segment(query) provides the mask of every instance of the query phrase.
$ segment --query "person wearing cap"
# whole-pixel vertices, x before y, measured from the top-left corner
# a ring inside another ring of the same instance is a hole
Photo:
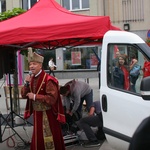
[[[32,75],[27,75],[25,78],[25,84],[21,91],[22,96],[23,98],[27,98],[26,108],[25,109],[24,118],[27,119],[33,113],[34,124],[32,140],[30,150],[48,150],[52,149],[59,150],[65,150],[65,147],[63,138],[62,133],[60,121],[61,122],[65,123],[64,109],[63,108],[59,92],[59,87],[57,79],[52,76],[48,74],[42,69],[42,65],[44,58],[40,55],[34,52],[35,53],[33,53],[31,48],[29,48],[28,56],[29,68],[32,73]]]

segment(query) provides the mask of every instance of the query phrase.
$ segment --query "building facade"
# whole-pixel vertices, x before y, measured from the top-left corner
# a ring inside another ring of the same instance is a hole
[[[148,0],[56,0],[60,5],[74,13],[79,14],[95,16],[110,16],[110,19],[113,25],[119,27],[120,29],[135,33],[139,35],[143,40],[146,40],[149,29],[150,20],[149,16],[150,12],[149,5],[150,7],[150,1]],[[48,56],[51,55],[55,57],[54,60],[59,67],[57,69],[61,70],[66,69],[86,69],[95,68],[97,63],[95,56],[94,58],[94,53],[97,53],[99,57],[100,55],[100,51],[101,47],[99,46],[89,47],[83,46],[85,47],[76,47],[71,49],[67,49],[67,50],[64,48],[55,50],[55,52],[51,52],[50,54],[46,54],[47,58],[46,56],[45,68],[45,70],[49,59]],[[16,7],[18,7],[22,8],[26,10],[30,9],[38,0],[0,0],[0,12],[4,11],[11,10]],[[76,60],[75,59],[77,55],[80,61]]]
[[[149,7],[150,5],[150,1],[148,0],[75,0],[77,1],[71,0],[56,0],[57,2],[65,8],[73,12],[73,13],[86,15],[103,16],[110,16],[110,19],[113,25],[118,27],[123,30],[128,30],[131,32],[135,32],[144,39],[145,37],[144,33],[148,31],[149,29],[150,20],[149,15],[150,11]],[[11,10],[16,7],[19,7],[27,10],[31,8],[38,0],[0,0],[0,12],[4,11]]]
[[[110,19],[113,25],[118,27],[123,30],[125,30],[136,33],[137,34],[142,38],[145,40],[147,37],[147,32],[149,29],[150,20],[149,15],[150,11],[149,7],[150,5],[150,1],[148,0],[85,0],[88,1],[89,1],[89,8],[82,8],[78,6],[79,7],[74,7],[78,4],[77,3],[80,4],[84,3],[86,1],[84,0],[76,0],[76,5],[74,2],[73,4],[73,0],[57,0],[61,5],[68,9],[69,8],[72,12],[82,14],[88,15],[103,16],[110,16]],[[67,2],[70,7],[66,7],[65,6]]]

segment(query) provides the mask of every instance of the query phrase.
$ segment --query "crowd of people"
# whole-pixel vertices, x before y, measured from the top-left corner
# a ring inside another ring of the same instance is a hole
[[[24,116],[25,120],[33,114],[34,125],[31,146],[30,150],[43,150],[50,149],[61,150],[65,150],[65,147],[62,130],[62,123],[66,125],[67,115],[72,119],[74,114],[78,112],[79,116],[75,123],[78,130],[83,130],[88,140],[89,141],[83,145],[86,147],[100,146],[100,140],[105,140],[105,135],[103,131],[103,120],[102,116],[100,100],[96,101],[93,100],[93,90],[88,83],[74,79],[68,82],[64,85],[60,86],[58,81],[54,74],[51,76],[51,68],[49,74],[44,71],[42,67],[44,57],[35,52],[32,52],[32,49],[29,49],[28,57],[29,69],[32,73],[32,75],[27,75],[25,78],[25,82],[24,86],[21,91],[22,97],[27,99]],[[130,63],[127,62],[127,55],[121,54],[117,50],[116,57],[113,61],[113,65],[114,85],[117,87],[122,89],[135,91],[135,84],[139,74],[138,72],[136,77],[131,75],[131,71],[138,64],[138,60],[133,54]],[[143,77],[146,77],[150,75],[150,63],[144,57],[145,61],[142,69],[143,71]],[[87,115],[83,117],[83,104],[85,101],[86,107]],[[54,63],[52,57],[49,62],[49,67],[57,67]],[[97,127],[97,134],[93,131],[91,127]]]
[[[143,66],[141,66],[138,64],[138,60],[135,55],[136,54],[132,54],[130,57],[125,54],[121,54],[118,49],[118,51],[116,53],[116,59],[115,57],[112,61],[113,67],[113,86],[117,87],[118,88],[134,92],[136,92],[136,90],[135,86],[140,74],[140,71],[144,72],[143,73],[143,78],[149,76],[150,76],[150,62],[146,60],[145,56],[144,59],[145,60]],[[127,61],[130,60],[130,62]]]
[[[45,72],[42,67],[44,57],[37,53],[32,51],[31,47],[29,50],[28,56],[29,70],[33,73],[30,75],[26,75],[25,82],[24,86],[21,91],[21,94],[23,98],[27,99],[24,117],[26,119],[33,115],[33,119],[34,123],[32,139],[31,143],[30,150],[46,150],[50,149],[61,150],[65,150],[65,147],[62,130],[62,124],[66,124],[66,116],[69,115],[73,120],[72,116],[76,113],[80,114],[76,124],[79,130],[83,130],[85,133],[89,141],[88,143],[84,144],[87,147],[96,146],[100,145],[99,139],[92,130],[91,127],[97,127],[101,136],[100,140],[104,140],[105,136],[102,130],[103,126],[103,122],[100,107],[100,103],[93,102],[93,91],[88,83],[76,80],[72,80],[68,82],[63,86],[60,86],[56,77],[51,75]],[[82,112],[83,108],[82,110],[84,99],[86,103],[87,116],[83,120]],[[52,61],[52,59],[49,60]]]

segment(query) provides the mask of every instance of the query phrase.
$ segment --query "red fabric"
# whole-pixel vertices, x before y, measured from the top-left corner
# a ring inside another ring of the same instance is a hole
[[[51,107],[54,109],[52,109],[54,114],[57,116],[57,120],[61,123],[66,123],[66,119],[64,114],[64,110],[62,105],[61,96],[60,98],[59,86],[58,88],[59,96],[57,101],[55,105]],[[28,99],[27,100],[25,111],[24,116],[25,120],[26,119],[30,117],[33,112],[33,110],[32,101]],[[46,73],[46,77],[44,81],[45,82],[49,80],[51,80],[57,84],[58,85],[59,85],[58,83],[58,79],[57,81],[55,77],[54,79],[54,77],[47,74]],[[41,73],[39,81],[42,81],[43,78],[45,73],[43,70],[42,73]],[[42,82],[38,82],[37,88],[36,91],[36,93],[38,89],[41,83]],[[33,86],[33,79],[31,82],[31,89]],[[44,92],[40,90],[39,94],[44,94],[46,93],[42,93],[40,92]],[[41,87],[41,89],[45,89],[45,87]]]
[[[32,140],[30,150],[45,150],[44,146],[43,133],[42,116],[42,112],[35,111],[33,112],[34,118],[34,126]],[[65,150],[64,141],[62,137],[62,132],[61,127],[57,120],[56,121],[56,117],[53,113],[52,110],[47,110],[49,111],[46,111],[48,118],[49,122],[53,137],[55,148],[55,150]],[[37,141],[34,140],[37,139]]]
[[[150,76],[150,62],[146,61],[144,62],[143,71],[143,77],[145,77]]]
[[[52,106],[53,108],[53,113],[57,115],[57,120],[61,123],[66,123],[66,119],[64,113],[64,109],[62,105],[62,101],[60,95],[59,86],[58,89],[59,94],[57,95],[59,95],[58,100],[54,106]],[[55,77],[54,79],[54,77],[47,74],[47,80],[53,80],[56,84],[60,85],[58,83],[58,79],[57,81]]]
[[[116,52],[119,51],[118,46],[116,45],[114,45],[114,58],[116,58]]]
[[[89,39],[93,39],[94,45],[96,42],[95,38],[96,39],[102,39],[103,35],[109,30],[120,30],[119,28],[112,26],[110,20],[109,16],[88,16],[75,14],[67,10],[62,7],[54,0],[39,0],[32,8],[23,14],[1,22],[0,25],[0,45],[11,44],[23,44],[31,42],[35,42],[32,46],[38,47],[40,44],[37,42],[41,42],[47,45],[47,41],[51,41],[50,46],[54,46],[58,44],[58,42],[59,42],[61,46],[66,45],[75,45],[87,43],[87,38]],[[77,42],[76,43],[76,38],[83,39]]]
[[[130,90],[130,84],[129,77],[129,73],[127,69],[123,66],[121,66],[121,70],[123,71],[124,75],[124,89],[126,90]]]
[[[60,94],[58,94],[59,96],[57,102],[56,101],[55,105],[52,105],[50,110],[46,110],[46,111],[48,118],[50,127],[53,137],[55,148],[55,150],[65,150],[64,141],[62,135],[61,127],[60,124],[57,119],[58,117],[58,111],[61,116],[64,116],[64,110],[62,104],[61,97],[60,99]],[[41,111],[34,111],[31,104],[31,106],[29,106],[30,103],[28,99],[24,117],[29,117],[33,112],[34,124],[33,133],[31,146],[30,150],[45,150],[44,146],[43,133],[43,118],[42,120],[43,112]],[[45,83],[49,80],[50,80],[58,85],[58,81],[53,77],[47,74],[43,71],[42,71],[40,75],[40,77],[37,84],[35,93],[37,92],[40,86],[45,74],[46,74],[46,76],[44,82]],[[42,84],[41,89],[38,94],[45,94],[46,89],[45,85],[47,84]],[[65,117],[62,117],[60,121],[61,122],[65,123]],[[33,80],[31,80],[31,88],[33,92]],[[59,91],[59,86],[58,88],[58,93]]]
[[[24,119],[28,119],[31,115],[33,113],[33,109],[32,102],[31,100],[27,99],[25,110],[24,115]]]

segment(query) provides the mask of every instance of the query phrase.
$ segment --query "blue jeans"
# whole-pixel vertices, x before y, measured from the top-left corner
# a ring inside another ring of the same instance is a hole
[[[93,90],[91,90],[91,92],[83,97],[81,99],[80,104],[77,110],[80,114],[82,111],[82,106],[85,99],[86,102],[86,108],[88,112],[89,112],[91,105],[92,107],[93,101]]]

